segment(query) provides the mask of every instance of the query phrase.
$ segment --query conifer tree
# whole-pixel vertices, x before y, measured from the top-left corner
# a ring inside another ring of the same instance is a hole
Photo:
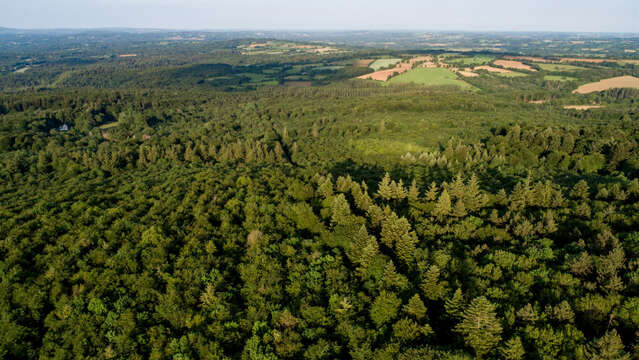
[[[344,194],[341,193],[334,197],[332,206],[331,221],[333,224],[340,225],[346,225],[350,223],[351,213],[350,206],[345,197]]]
[[[379,246],[374,236],[370,236],[366,245],[363,249],[360,257],[357,263],[360,265],[355,269],[362,280],[366,279],[369,275],[369,269],[374,259],[379,253]]]
[[[415,294],[403,308],[404,312],[412,316],[417,320],[422,320],[425,316],[427,312],[427,308],[426,307],[421,299],[418,294]]]
[[[428,201],[435,201],[437,198],[439,191],[437,184],[434,182],[432,182],[426,194],[425,195],[425,199]]]
[[[595,341],[589,352],[589,359],[596,360],[629,360],[630,356],[624,352],[624,345],[616,330],[614,329],[609,331],[603,336]]]
[[[388,201],[389,200],[393,198],[393,189],[391,186],[390,174],[387,171],[384,177],[381,181],[378,186],[377,195],[384,200]]]
[[[409,202],[413,203],[417,202],[417,201],[419,197],[419,192],[416,181],[417,180],[413,179],[410,187],[407,194],[407,199],[408,197]]]
[[[441,220],[450,214],[452,210],[450,197],[446,189],[444,189],[441,194],[433,210],[433,215],[437,216]]]
[[[457,199],[457,200],[453,209],[452,214],[455,218],[456,217],[460,218],[466,216],[466,209],[464,203],[462,199]]]
[[[480,359],[491,351],[499,342],[501,338],[502,327],[497,317],[494,305],[488,301],[485,297],[481,296],[474,299],[469,306],[463,313],[462,320],[455,328],[456,331],[463,335],[466,344],[474,349],[477,358]]]
[[[501,351],[504,359],[511,360],[520,360],[524,359],[525,354],[525,350],[521,341],[520,337],[516,336],[507,341]]]
[[[436,300],[440,299],[444,296],[446,288],[444,282],[440,282],[439,278],[440,274],[440,268],[436,265],[431,265],[424,276],[421,284],[421,288],[425,297],[431,300]]]
[[[462,316],[465,305],[461,288],[459,288],[454,292],[453,296],[445,301],[445,310],[447,315],[452,318],[459,318]]]

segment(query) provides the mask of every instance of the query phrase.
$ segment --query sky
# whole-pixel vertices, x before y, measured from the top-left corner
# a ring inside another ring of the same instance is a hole
[[[0,26],[14,28],[88,28],[121,27],[197,30],[448,30],[473,31],[558,31],[581,32],[639,32],[639,0],[452,0],[313,0],[143,0],[0,0]]]

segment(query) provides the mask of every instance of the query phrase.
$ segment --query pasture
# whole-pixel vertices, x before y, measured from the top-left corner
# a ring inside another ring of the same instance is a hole
[[[589,70],[586,68],[577,66],[560,64],[538,63],[534,64],[543,70],[543,71],[552,72],[572,72],[576,71]]]
[[[560,82],[567,81],[575,81],[578,79],[571,77],[555,75],[546,75],[545,77],[544,75],[544,80],[549,81],[562,81]]]
[[[458,79],[457,75],[448,69],[440,68],[417,68],[400,75],[394,77],[389,80],[388,83],[394,83],[398,84],[405,83],[412,83],[429,86],[444,85],[455,85],[465,89],[470,89],[473,87],[465,82]]]
[[[386,68],[390,66],[392,66],[400,62],[402,60],[398,58],[390,58],[388,59],[379,59],[370,64],[369,67],[375,70],[375,71],[379,71],[381,69]]]

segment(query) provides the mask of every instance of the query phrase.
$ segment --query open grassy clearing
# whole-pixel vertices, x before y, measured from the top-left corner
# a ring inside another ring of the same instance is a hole
[[[359,139],[351,142],[357,151],[365,155],[383,155],[400,156],[409,153],[417,153],[430,151],[430,149],[416,144],[392,140],[369,138],[367,139]]]
[[[545,77],[544,75],[544,80],[549,81],[576,81],[577,79],[572,77],[553,75],[546,75]]]
[[[569,65],[558,64],[536,63],[535,65],[541,68],[542,70],[550,72],[571,72],[576,71],[589,70],[586,68],[577,66]]]
[[[398,58],[392,58],[390,59],[379,59],[370,64],[369,67],[377,71],[383,68],[385,68],[396,64],[400,62],[402,60]]]
[[[438,85],[455,85],[465,89],[472,89],[472,86],[465,82],[458,79],[456,74],[447,69],[441,68],[417,68],[392,78],[387,83],[412,83],[431,86]]]

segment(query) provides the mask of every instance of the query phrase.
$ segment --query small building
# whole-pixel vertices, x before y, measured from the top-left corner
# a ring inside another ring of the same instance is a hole
[[[69,131],[69,128],[67,124],[64,124],[57,129],[60,131]]]

